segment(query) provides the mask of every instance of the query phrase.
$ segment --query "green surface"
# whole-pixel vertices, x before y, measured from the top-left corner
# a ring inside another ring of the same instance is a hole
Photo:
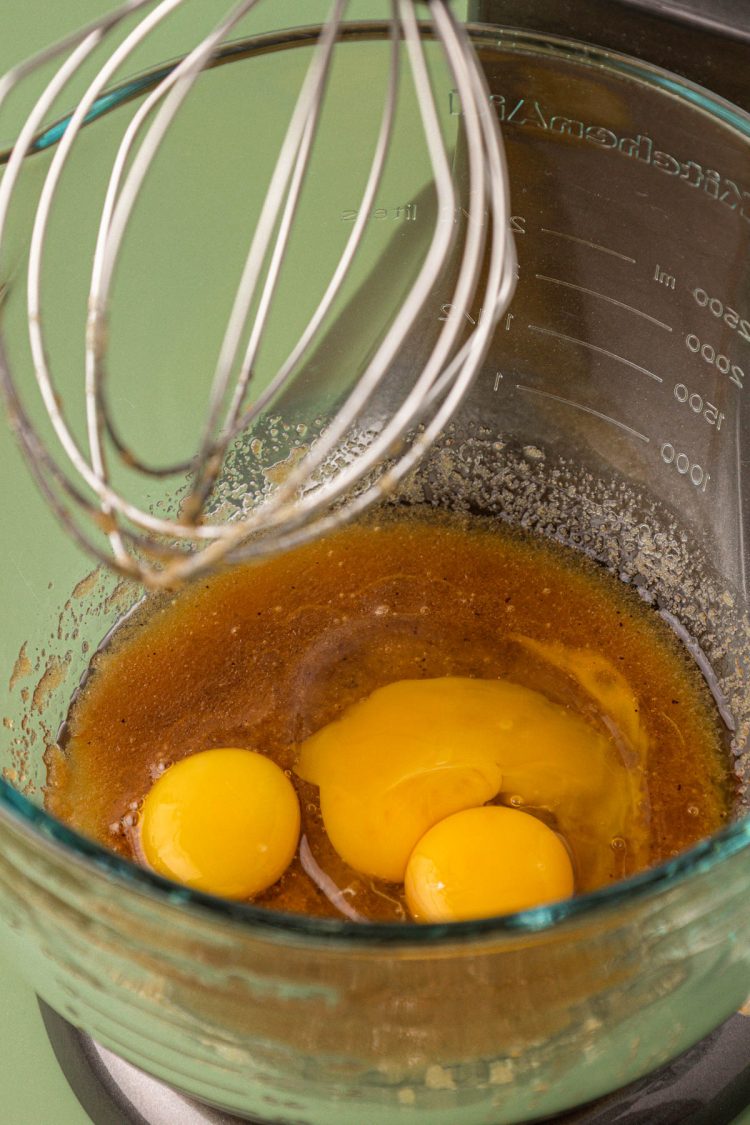
[[[0,1021],[0,1100],[4,1125],[87,1125],[89,1119],[70,1090],[57,1064],[47,1039],[33,991],[18,976],[12,967],[0,959],[0,989],[2,1017]]]

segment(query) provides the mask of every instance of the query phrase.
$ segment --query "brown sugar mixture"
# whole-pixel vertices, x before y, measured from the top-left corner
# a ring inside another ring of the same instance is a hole
[[[300,799],[303,845],[281,878],[253,901],[268,908],[335,917],[347,913],[384,922],[408,918],[402,885],[363,874],[345,862],[331,844],[322,819],[319,787],[298,775],[300,744],[381,687],[403,681],[458,677],[518,685],[542,694],[560,714],[587,722],[637,796],[621,824],[607,791],[601,794],[601,818],[595,800],[577,801],[574,768],[558,795],[559,765],[541,763],[527,794],[523,761],[508,769],[491,803],[523,808],[564,835],[574,863],[576,891],[586,891],[674,855],[722,826],[728,820],[732,788],[722,729],[710,692],[694,664],[660,618],[631,590],[584,558],[544,541],[471,518],[438,516],[415,509],[384,515],[260,565],[240,566],[170,597],[147,600],[93,660],[92,673],[72,705],[63,743],[48,754],[47,808],[83,833],[132,859],[140,805],[166,767],[194,753],[216,747],[247,747],[273,758],[288,774]],[[352,755],[351,774],[356,789],[359,765]]]

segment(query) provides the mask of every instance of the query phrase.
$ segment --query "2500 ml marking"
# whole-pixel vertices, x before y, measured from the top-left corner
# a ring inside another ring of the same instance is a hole
[[[725,304],[722,300],[714,296],[710,296],[703,288],[697,287],[693,290],[693,296],[699,307],[708,309],[715,318],[722,321],[730,328],[736,331],[742,339],[750,343],[750,320],[741,318],[738,312]]]
[[[685,337],[686,346],[693,354],[700,355],[706,363],[715,367],[722,375],[726,375],[739,389],[743,390],[745,374],[743,369],[738,365],[732,362],[730,358],[724,354],[718,353],[715,347],[707,342],[702,342],[698,336],[692,333]]]
[[[698,392],[692,392],[682,383],[677,383],[674,388],[674,397],[682,404],[687,404],[695,414],[700,415],[711,425],[715,425],[718,432],[725,418],[725,414],[719,411],[717,407],[704,398]]]
[[[711,477],[700,465],[693,463],[685,452],[677,452],[671,443],[666,442],[661,445],[661,457],[664,463],[673,466],[680,475],[689,477],[692,484],[701,492],[705,493]]]

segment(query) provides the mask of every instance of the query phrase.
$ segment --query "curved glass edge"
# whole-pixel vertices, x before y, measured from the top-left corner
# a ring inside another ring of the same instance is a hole
[[[520,53],[561,55],[569,61],[598,68],[607,68],[641,82],[645,80],[658,88],[682,99],[750,138],[750,114],[723,98],[681,76],[674,75],[652,64],[604,48],[554,35],[477,23],[467,23],[466,27],[473,40],[480,45],[506,47],[511,40],[513,49]],[[211,60],[206,69],[214,69],[243,57],[256,56],[315,42],[320,30],[318,24],[265,34],[228,43]],[[94,103],[84,121],[88,124],[147,92],[168,76],[181,59],[178,58],[127,80],[102,94]],[[388,31],[387,21],[360,21],[343,25],[340,35],[343,41],[386,38]],[[31,154],[49,149],[62,139],[72,115],[67,115],[38,134],[32,145]],[[434,30],[431,24],[420,24],[424,35],[434,39]],[[0,151],[0,167],[9,159],[11,150]]]
[[[224,45],[206,65],[207,70],[215,69],[244,57],[257,56],[298,46],[315,44],[321,29],[318,24],[232,41]],[[155,68],[135,76],[107,90],[96,99],[84,119],[84,125],[88,125],[112,111],[145,94],[170,74],[181,61],[180,56]],[[31,144],[28,156],[51,149],[62,139],[73,115],[67,114],[38,133]],[[346,40],[386,38],[388,25],[383,21],[347,24],[341,31],[341,37]],[[0,151],[0,167],[9,161],[12,151],[12,147]]]
[[[550,931],[567,922],[581,920],[622,905],[631,907],[709,871],[728,858],[750,847],[750,816],[738,820],[674,858],[611,886],[555,903],[504,916],[444,924],[388,923],[356,923],[273,911],[204,894],[167,880],[113,853],[62,823],[24,796],[0,776],[0,817],[10,820],[24,834],[85,869],[92,865],[100,872],[161,903],[192,909],[206,917],[252,929],[271,939],[316,938],[356,947],[430,947]],[[529,54],[560,55],[569,62],[610,70],[665,91],[712,115],[750,139],[750,114],[703,88],[648,63],[562,37],[479,24],[466,25],[477,45],[512,48]],[[214,68],[239,58],[313,42],[320,28],[304,27],[230,43],[212,61]],[[174,68],[174,61],[125,82],[98,98],[86,121],[91,122],[150,89]],[[346,25],[341,31],[344,40],[380,38],[388,31],[384,20]],[[69,121],[68,116],[46,130],[36,140],[34,151],[41,151],[60,141]],[[0,165],[9,154],[0,153]]]
[[[286,913],[223,899],[179,885],[110,851],[56,819],[0,778],[0,820],[7,819],[36,845],[41,840],[51,852],[85,870],[93,866],[97,871],[165,905],[196,909],[200,914],[256,931],[271,939],[307,938],[336,939],[347,946],[364,947],[390,946],[399,948],[462,944],[471,940],[500,938],[551,931],[566,922],[577,922],[622,905],[631,907],[711,870],[726,859],[750,847],[750,816],[735,822],[668,861],[609,886],[565,900],[508,915],[444,924],[390,923],[363,923]]]
[[[612,50],[551,34],[545,34],[508,27],[501,28],[486,24],[472,23],[466,25],[473,39],[487,45],[508,48],[511,42],[517,53],[552,55],[561,55],[568,61],[598,69],[607,69],[671,94],[716,118],[750,139],[750,114],[741,108],[718,95],[682,76],[673,74],[651,63]]]

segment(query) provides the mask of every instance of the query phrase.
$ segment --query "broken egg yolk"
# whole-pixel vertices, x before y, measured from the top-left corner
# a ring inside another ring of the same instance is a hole
[[[273,760],[253,751],[235,747],[205,750],[178,761],[164,772],[145,797],[137,826],[138,846],[147,864],[159,874],[207,893],[232,899],[250,899],[279,880],[296,852],[300,829],[300,811],[297,795],[287,775]]]
[[[502,779],[498,720],[488,722],[487,707],[477,700],[477,688],[482,695],[482,683],[471,680],[398,681],[375,692],[301,744],[296,770],[300,777],[319,786],[321,813],[328,838],[340,857],[358,872],[392,882],[402,882],[410,852],[427,829],[453,812],[483,804],[499,792]],[[458,683],[465,685],[464,690],[455,690]]]
[[[506,681],[448,677],[425,680],[405,680],[382,687],[305,741],[300,748],[296,770],[300,777],[319,786],[321,813],[328,838],[340,857],[356,871],[391,882],[403,882],[411,853],[428,830],[453,814],[481,806],[505,791],[526,803],[550,811],[568,841],[582,830],[595,837],[599,850],[608,853],[612,838],[627,831],[640,816],[642,792],[633,771],[626,766],[611,739],[580,716],[531,689]],[[588,863],[597,864],[596,848]]]
[[[451,922],[510,913],[569,897],[574,891],[573,871],[567,849],[558,836],[538,818],[517,810],[495,805],[461,811],[439,822],[421,838],[410,857],[405,874],[405,895],[412,917],[418,922]]]

